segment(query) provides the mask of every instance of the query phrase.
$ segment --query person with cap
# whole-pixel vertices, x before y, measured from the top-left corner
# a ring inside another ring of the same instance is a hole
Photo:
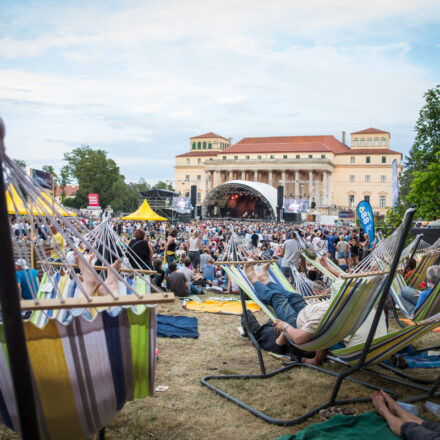
[[[31,269],[29,268],[25,259],[18,259],[15,263],[17,282],[19,286],[21,293],[22,299],[27,300],[33,299],[37,294],[39,286],[38,279],[38,273],[36,269]]]

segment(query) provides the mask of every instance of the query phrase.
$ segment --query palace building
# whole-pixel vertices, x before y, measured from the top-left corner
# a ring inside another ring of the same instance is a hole
[[[232,145],[232,139],[223,137],[212,132],[190,138],[190,151],[176,156],[175,177],[175,189],[182,196],[190,196],[191,185],[197,185],[197,205],[207,207],[212,194],[220,186],[228,183],[227,187],[233,187],[236,181],[238,190],[248,187],[251,194],[257,195],[259,190],[255,189],[257,184],[271,195],[266,198],[272,198],[277,186],[283,186],[285,198],[307,199],[318,213],[328,213],[336,208],[344,210],[353,208],[362,200],[368,200],[374,211],[383,214],[392,204],[392,162],[396,159],[398,172],[401,171],[402,154],[390,148],[390,132],[370,128],[351,133],[351,146],[346,145],[344,131],[341,142],[331,135],[264,137],[255,137],[245,138]]]

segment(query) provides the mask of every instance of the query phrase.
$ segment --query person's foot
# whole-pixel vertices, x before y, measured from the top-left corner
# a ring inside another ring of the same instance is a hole
[[[110,294],[110,292],[115,296],[119,296],[119,292],[118,279],[117,274],[113,273],[114,272],[108,269],[107,278],[104,285],[99,286],[98,291],[98,295],[102,296]],[[111,267],[118,273],[120,272],[122,263],[119,259],[113,263]]]
[[[373,404],[376,410],[376,412],[384,418],[387,419],[388,416],[390,412],[384,397],[380,391],[374,391],[371,396]]]
[[[258,277],[259,281],[264,284],[266,284],[270,282],[270,278],[268,272],[270,265],[270,263],[266,263],[261,267],[261,271]]]
[[[322,351],[317,351],[315,357],[313,358],[301,358],[301,362],[307,364],[317,366],[321,366],[324,362],[326,359],[328,351],[326,350],[320,350]]]
[[[94,273],[92,268],[84,262],[82,258],[75,254],[75,263],[79,266],[82,278],[82,284],[86,294],[90,297],[93,296],[100,283],[97,278],[97,274]]]
[[[392,414],[403,419],[408,422],[422,423],[424,421],[415,415],[410,413],[402,408],[402,407],[383,390],[380,391],[380,392],[384,399],[388,408]]]
[[[259,279],[257,274],[255,271],[254,266],[252,263],[248,263],[244,265],[244,271],[250,282],[253,284],[257,281],[259,281]]]

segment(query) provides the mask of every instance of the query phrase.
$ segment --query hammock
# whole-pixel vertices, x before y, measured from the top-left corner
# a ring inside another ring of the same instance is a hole
[[[30,288],[33,299],[21,301],[22,310],[34,310],[31,316],[24,326],[38,420],[42,437],[72,439],[87,437],[105,427],[128,400],[146,397],[153,394],[156,330],[155,305],[162,302],[173,302],[174,296],[157,288],[143,272],[126,264],[119,268],[119,259],[124,260],[127,249],[112,242],[96,231],[91,234],[77,218],[66,219],[62,207],[47,194],[41,198],[41,190],[35,187],[26,174],[5,154],[3,172],[8,186],[7,193],[17,221],[24,222],[23,211],[30,222],[30,242],[43,271],[42,279],[38,288],[25,270],[25,280]],[[0,352],[0,415],[3,422],[12,429],[21,432],[10,367],[10,360],[5,343],[6,329],[0,324],[0,336],[3,343]],[[57,262],[49,261],[46,256],[47,241],[58,258]],[[26,259],[21,246],[16,246],[19,259]],[[48,240],[38,240],[38,233],[44,229]],[[92,261],[99,262],[100,266],[91,265]],[[108,232],[108,225],[101,228]],[[58,239],[52,231],[58,232]]]

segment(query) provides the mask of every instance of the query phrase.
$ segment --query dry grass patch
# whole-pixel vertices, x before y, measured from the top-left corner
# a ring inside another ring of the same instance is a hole
[[[284,427],[270,425],[222,398],[201,384],[200,379],[206,375],[229,374],[259,374],[258,361],[255,350],[250,342],[240,338],[236,328],[240,325],[240,318],[236,316],[192,312],[182,308],[181,301],[177,300],[174,304],[158,307],[158,313],[190,316],[199,318],[200,339],[158,339],[161,357],[157,364],[155,385],[169,385],[168,392],[158,393],[153,397],[128,403],[107,428],[105,437],[110,440],[122,439],[127,440],[141,439],[166,440],[170,439],[189,440],[203,438],[221,440],[274,439],[284,434],[297,432],[309,425],[321,421],[318,415],[296,426]],[[293,418],[328,400],[336,378],[305,368],[296,368],[266,380],[214,381],[224,390],[274,417],[281,418]],[[369,396],[371,392],[358,384],[344,382],[339,398]],[[431,333],[419,341],[418,346],[435,345],[439,340],[439,334]],[[281,361],[263,353],[267,371],[281,367]],[[391,384],[365,374],[360,374],[356,377],[387,387]],[[358,404],[353,406],[357,414],[373,409],[372,404]],[[0,428],[0,439],[19,438],[6,428]],[[427,370],[414,373],[426,377],[433,377],[437,372]],[[405,397],[415,392],[393,387]],[[326,367],[339,371],[342,367],[327,363]],[[261,311],[256,317],[263,323],[266,319]],[[421,412],[432,420],[434,416]]]

